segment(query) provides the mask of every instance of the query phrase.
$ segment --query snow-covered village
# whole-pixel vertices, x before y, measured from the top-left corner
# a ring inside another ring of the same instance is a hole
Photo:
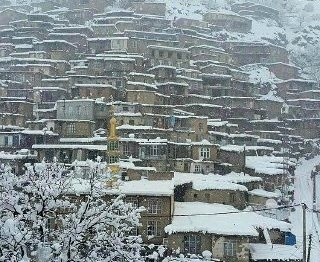
[[[0,261],[17,262],[159,262],[320,262],[320,0],[0,0]]]

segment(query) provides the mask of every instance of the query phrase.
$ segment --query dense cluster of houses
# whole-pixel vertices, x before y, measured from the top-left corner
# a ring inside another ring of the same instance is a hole
[[[146,244],[164,245],[175,254],[200,254],[209,250],[214,258],[229,262],[264,261],[299,261],[300,256],[289,256],[297,253],[286,212],[278,212],[277,205],[290,205],[292,200],[294,171],[297,158],[313,152],[313,145],[320,136],[320,93],[317,82],[301,78],[299,68],[290,63],[288,51],[283,47],[263,42],[248,42],[223,39],[212,34],[224,30],[241,34],[250,33],[253,18],[271,18],[278,21],[279,11],[260,5],[249,3],[232,5],[232,11],[207,11],[201,21],[190,18],[166,19],[166,4],[137,0],[129,3],[126,10],[111,9],[109,1],[87,0],[50,0],[29,5],[17,4],[13,6],[7,1],[0,2],[0,163],[13,165],[17,173],[23,172],[24,163],[57,159],[71,168],[77,165],[86,166],[85,161],[99,157],[114,167],[112,171],[121,175],[122,182],[106,194],[125,194],[127,201],[148,208],[142,215],[141,224],[136,233],[141,235]],[[277,78],[275,86],[252,80],[248,67],[267,69],[269,74]],[[251,210],[266,208],[275,208],[256,213]]]

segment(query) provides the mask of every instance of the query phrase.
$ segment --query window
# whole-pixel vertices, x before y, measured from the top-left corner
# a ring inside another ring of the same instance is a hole
[[[197,200],[198,195],[199,194],[195,194],[193,195],[195,200],[196,198]]]
[[[109,144],[109,150],[117,150],[118,148],[118,141],[110,141]]]
[[[210,199],[210,193],[205,193],[205,197],[208,202]]]
[[[181,53],[177,53],[177,59],[182,59],[182,54]]]
[[[137,208],[138,206],[138,199],[135,197],[126,197],[125,200],[126,203],[131,203],[134,208]]]
[[[231,203],[234,203],[236,200],[236,194],[234,193],[230,193],[229,195],[229,199]]]
[[[109,156],[109,164],[117,163],[118,161],[118,157],[116,156]]]
[[[164,55],[164,51],[159,51],[159,57],[163,57]]]
[[[236,241],[227,241],[229,242],[224,242],[224,256],[227,257],[235,257],[236,255]]]
[[[184,237],[184,248],[187,253],[194,254],[198,254],[200,253],[201,245],[201,237],[196,235],[189,235]]]
[[[170,50],[168,53],[168,58],[171,58],[173,54]]]
[[[134,120],[129,120],[129,125],[134,125]]]
[[[160,200],[158,199],[149,199],[148,202],[148,212],[151,214],[160,214],[161,212],[161,207]]]
[[[158,145],[151,145],[150,150],[150,156],[158,156]]]
[[[160,236],[160,232],[158,228],[158,221],[147,221],[147,235],[150,236]]]
[[[128,112],[126,111],[130,111],[129,110],[128,106],[123,106],[123,111]]]
[[[70,123],[72,124],[68,124],[67,129],[67,133],[70,134],[74,134],[75,132],[75,123]]]
[[[123,153],[126,157],[127,156],[130,154],[129,145],[128,143],[123,143],[123,149],[122,147]]]
[[[203,147],[201,148],[200,149],[200,158],[207,159],[211,158],[210,157],[210,148]]]
[[[195,165],[195,169],[193,170],[197,173],[200,173],[201,171],[201,165]]]

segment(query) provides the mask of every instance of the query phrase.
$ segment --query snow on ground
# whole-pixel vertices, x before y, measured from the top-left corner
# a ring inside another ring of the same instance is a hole
[[[298,165],[295,174],[295,192],[294,196],[296,204],[304,203],[310,208],[312,208],[312,183],[310,174],[314,167],[320,163],[320,156],[316,156],[315,158],[309,160],[301,159],[300,165]],[[311,262],[319,262],[320,252],[320,231],[319,222],[316,215],[309,212],[307,212],[307,234],[312,234]],[[302,207],[297,207],[290,217],[292,224],[293,228],[293,232],[297,237],[297,243],[300,248],[300,252],[302,252]],[[318,182],[318,187],[320,190],[320,182]]]

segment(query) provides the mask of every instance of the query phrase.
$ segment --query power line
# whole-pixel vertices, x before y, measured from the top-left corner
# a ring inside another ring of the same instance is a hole
[[[254,213],[263,211],[274,210],[280,210],[284,209],[291,208],[303,205],[302,203],[300,204],[289,205],[271,208],[265,208],[253,210],[241,210],[224,212],[210,213],[204,213],[186,214],[174,214],[173,217],[182,217],[201,216],[209,216],[224,215],[231,214],[250,213]],[[170,217],[172,216],[166,215],[156,215],[156,217]],[[152,215],[151,213],[150,215]]]

